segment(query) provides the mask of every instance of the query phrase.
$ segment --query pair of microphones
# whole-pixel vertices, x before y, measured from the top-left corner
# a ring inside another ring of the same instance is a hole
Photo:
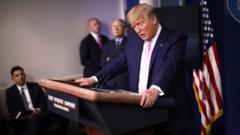
[[[93,89],[97,91],[101,91],[101,88],[102,90],[105,82],[106,84],[106,82],[110,77],[110,75],[102,75],[104,76],[100,77],[97,83]]]

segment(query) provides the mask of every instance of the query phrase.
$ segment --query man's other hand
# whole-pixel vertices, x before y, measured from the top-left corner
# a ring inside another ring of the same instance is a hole
[[[79,86],[91,86],[97,82],[97,81],[94,76],[90,77],[82,78],[75,80],[76,83],[79,83]]]
[[[146,90],[141,93],[142,96],[141,100],[140,105],[145,108],[148,108],[152,107],[158,98],[159,95],[159,91],[157,89],[153,88],[150,88]]]

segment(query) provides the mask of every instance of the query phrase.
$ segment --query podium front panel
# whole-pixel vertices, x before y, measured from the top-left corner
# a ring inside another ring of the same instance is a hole
[[[49,89],[47,90],[48,102],[48,110],[55,113],[67,118],[71,120],[79,123],[79,108],[78,104],[79,100],[77,97],[72,96],[62,93]]]
[[[109,135],[119,135],[127,133],[141,129],[154,126],[154,125],[162,123],[167,121],[168,120],[168,116],[169,108],[165,107],[143,108],[139,105],[126,104],[108,103],[92,102],[90,101],[80,100],[79,105],[79,109],[80,123],[89,127],[95,128],[99,130],[104,132]]]

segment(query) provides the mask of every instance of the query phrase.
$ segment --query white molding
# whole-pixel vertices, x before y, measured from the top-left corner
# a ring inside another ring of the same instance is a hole
[[[125,20],[125,12],[127,8],[127,4],[126,0],[120,0],[119,3],[119,13],[120,13],[119,17],[124,20]]]

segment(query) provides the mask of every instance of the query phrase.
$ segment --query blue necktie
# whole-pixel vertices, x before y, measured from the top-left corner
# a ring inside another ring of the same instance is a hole
[[[116,48],[118,49],[120,45],[120,41],[118,40],[116,40]]]

